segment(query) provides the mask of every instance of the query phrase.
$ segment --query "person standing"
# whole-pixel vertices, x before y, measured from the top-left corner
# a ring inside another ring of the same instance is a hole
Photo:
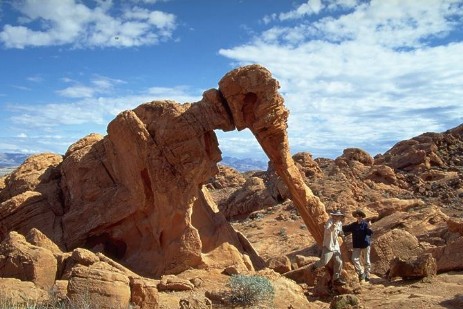
[[[342,219],[344,218],[344,214],[341,211],[337,210],[330,213],[330,218],[325,224],[324,229],[324,233],[322,253],[321,258],[316,263],[312,264],[311,270],[313,271],[328,264],[331,259],[334,258],[334,266],[333,283],[337,285],[343,285],[347,283],[340,277],[343,263],[341,257],[340,246],[338,237],[343,235],[342,226]]]
[[[360,281],[364,280],[369,282],[370,278],[370,268],[371,270],[370,253],[371,237],[373,233],[370,227],[371,223],[365,220],[366,215],[364,211],[357,209],[352,214],[356,220],[356,221],[348,225],[342,226],[343,232],[347,235],[351,233],[352,235],[352,244],[353,248],[352,257],[352,261]],[[362,265],[361,261],[362,255],[364,259],[364,265]]]

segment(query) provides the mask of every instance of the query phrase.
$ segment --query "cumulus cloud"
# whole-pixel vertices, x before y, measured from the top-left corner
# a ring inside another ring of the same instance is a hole
[[[23,128],[27,128],[36,133],[39,131],[43,132],[45,137],[45,132],[56,132],[56,134],[62,130],[66,130],[66,126],[82,125],[79,131],[84,132],[88,129],[87,125],[93,128],[98,128],[98,133],[104,134],[104,126],[112,120],[116,115],[122,111],[134,108],[144,102],[150,102],[154,100],[163,100],[167,99],[176,101],[180,103],[200,101],[201,95],[201,90],[195,91],[185,87],[163,88],[159,87],[149,88],[135,95],[125,94],[119,91],[98,95],[94,88],[86,89],[87,87],[83,87],[79,91],[79,87],[70,87],[63,90],[60,94],[70,98],[60,102],[45,104],[38,109],[33,105],[17,103],[9,105],[5,108],[12,114],[11,121],[17,126]],[[29,133],[23,130],[20,134],[29,135]],[[191,95],[194,91],[197,95]]]
[[[63,78],[62,81],[66,83],[71,83],[72,85],[63,89],[55,91],[61,96],[71,98],[90,98],[96,95],[110,92],[116,84],[124,84],[124,81],[103,76],[96,76],[90,81],[89,85],[83,85],[79,82],[73,80],[69,78]]]
[[[396,142],[407,139],[427,131],[440,132],[462,123],[463,66],[460,60],[463,49],[463,4],[456,0],[428,0],[425,4],[412,0],[390,1],[325,1],[319,2],[310,0],[294,10],[272,15],[275,18],[266,18],[268,28],[248,43],[233,48],[220,50],[220,54],[242,64],[259,63],[269,68],[280,83],[290,114],[288,131],[294,151],[312,151],[316,156],[336,152],[340,155],[345,147],[359,147],[369,151],[387,150]]]
[[[47,46],[70,45],[77,48],[98,47],[129,47],[156,44],[164,40],[170,39],[176,27],[176,16],[166,12],[145,9],[137,6],[125,6],[115,7],[111,1],[97,1],[95,7],[90,7],[74,0],[46,0],[40,1],[27,0],[11,4],[20,15],[16,25],[6,24],[0,33],[0,41],[6,48],[24,48],[30,46]],[[111,15],[112,10],[124,10],[122,14],[116,17]]]
[[[90,133],[106,134],[106,125],[122,111],[132,109],[145,102],[168,99],[181,103],[200,101],[204,89],[193,89],[187,86],[159,87],[147,87],[135,93],[128,82],[100,75],[89,75],[88,77],[79,75],[80,81],[67,77],[59,79],[63,84],[68,86],[55,92],[59,95],[53,102],[46,104],[41,104],[39,109],[34,103],[26,102],[2,103],[2,109],[8,117],[10,135],[3,138],[0,149],[28,153],[48,151],[63,153],[74,142]]]

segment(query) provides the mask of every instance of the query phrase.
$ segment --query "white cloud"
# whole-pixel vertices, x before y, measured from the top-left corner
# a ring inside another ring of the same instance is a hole
[[[279,20],[284,21],[284,20],[301,18],[310,15],[319,13],[323,7],[321,0],[310,0],[301,5],[296,9],[292,11],[286,13],[282,13],[278,15]]]
[[[42,82],[44,80],[42,76],[38,75],[34,75],[36,76],[31,76],[26,79],[31,82],[38,83]]]
[[[279,81],[290,114],[288,131],[291,145],[298,151],[304,150],[313,152],[315,156],[331,154],[340,155],[345,147],[358,147],[377,152],[389,149],[394,143],[428,131],[437,132],[446,130],[463,122],[463,65],[460,59],[463,52],[463,12],[460,1],[427,0],[425,4],[415,1],[386,1],[374,0],[370,2],[341,1],[320,3],[320,11],[298,9],[282,14],[275,14],[266,21],[274,24],[245,45],[219,50],[220,54],[236,61],[240,64],[259,63],[267,67]],[[280,24],[275,16],[279,16],[281,21],[291,18],[300,18],[293,26]],[[315,3],[309,1],[303,5]]]
[[[72,86],[63,90],[61,94],[68,94],[71,99],[42,105],[38,109],[36,105],[16,103],[7,105],[3,108],[9,114],[10,132],[17,132],[15,137],[3,138],[0,147],[4,151],[35,153],[40,152],[49,152],[64,153],[69,146],[79,139],[91,133],[106,134],[106,129],[109,122],[114,119],[116,115],[122,111],[132,109],[143,103],[159,100],[171,100],[179,103],[196,102],[202,98],[202,89],[193,89],[186,87],[167,88],[163,87],[151,87],[137,94],[128,94],[120,89],[99,93],[93,87],[83,87],[79,90],[77,86]],[[125,82],[107,77],[98,76],[90,78],[88,84],[99,84],[105,87],[111,87],[115,85],[123,85]],[[76,83],[72,79],[64,78],[67,82]]]
[[[97,76],[91,80],[91,83],[101,89],[108,90],[106,89],[111,89],[116,85],[123,84],[127,83],[124,81],[119,79],[115,79],[103,76]]]
[[[35,105],[19,104],[10,105],[5,108],[14,116],[10,118],[14,126],[22,130],[19,135],[26,137],[37,136],[58,135],[69,127],[78,126],[72,130],[79,132],[78,137],[79,138],[95,131],[85,131],[90,127],[97,130],[96,133],[105,133],[106,126],[116,115],[122,111],[132,109],[143,103],[158,100],[164,100],[169,99],[180,103],[195,102],[201,100],[201,90],[194,91],[185,87],[171,88],[152,87],[136,95],[124,95],[119,92],[109,92],[103,95],[99,95],[93,90],[87,90],[83,86],[80,92],[78,87],[68,87],[60,93],[77,100],[46,104],[37,109]],[[190,95],[195,91],[198,95]],[[29,131],[23,130],[26,127]]]
[[[120,84],[124,84],[124,81],[103,76],[96,76],[91,79],[90,85],[85,86],[78,82],[66,77],[61,79],[64,83],[72,83],[73,85],[60,90],[57,90],[56,93],[63,97],[74,98],[90,98],[98,94],[102,94],[107,93],[113,89],[115,85]]]
[[[359,4],[361,0],[332,0],[327,3],[327,7],[329,10],[346,9],[350,9],[355,7]]]
[[[62,96],[72,98],[88,98],[93,96],[95,92],[95,88],[85,86],[81,86],[80,85],[76,86],[73,86],[65,88],[61,90],[58,90],[57,93]]]
[[[300,5],[295,9],[288,12],[276,13],[264,16],[262,20],[263,20],[264,24],[267,24],[274,20],[284,21],[300,19],[312,15],[317,14],[325,7],[320,0],[308,0],[308,1]]]
[[[95,7],[91,8],[82,3],[71,0],[46,0],[40,1],[27,0],[13,4],[21,15],[18,19],[18,25],[5,25],[0,33],[0,40],[6,48],[23,48],[31,46],[69,45],[80,48],[93,47],[126,47],[156,44],[163,40],[169,39],[176,27],[176,18],[174,14],[158,11],[153,11],[136,7],[120,6],[125,10],[121,17],[113,17],[110,13],[113,6],[112,1],[98,1]]]

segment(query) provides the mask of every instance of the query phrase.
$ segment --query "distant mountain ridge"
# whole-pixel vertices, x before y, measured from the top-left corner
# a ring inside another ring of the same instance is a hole
[[[250,158],[240,158],[225,156],[220,163],[221,164],[229,166],[241,172],[256,170],[267,170],[267,162]],[[6,168],[15,167],[21,165],[24,161],[30,154],[18,153],[0,153],[0,168]]]
[[[240,172],[252,171],[257,170],[261,170],[265,171],[268,167],[268,163],[266,161],[262,161],[250,158],[238,158],[225,156],[219,164],[222,164],[233,168],[239,171]]]
[[[20,153],[0,153],[0,168],[13,167],[21,165],[24,161],[29,155],[28,154]]]

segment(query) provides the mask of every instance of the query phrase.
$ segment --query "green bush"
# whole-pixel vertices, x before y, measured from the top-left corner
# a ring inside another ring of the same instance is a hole
[[[236,275],[232,275],[229,280],[228,285],[231,290],[230,293],[230,302],[235,305],[247,306],[254,305],[260,303],[265,303],[272,304],[274,296],[274,289],[272,284],[269,279],[262,276],[252,275],[254,276]]]

